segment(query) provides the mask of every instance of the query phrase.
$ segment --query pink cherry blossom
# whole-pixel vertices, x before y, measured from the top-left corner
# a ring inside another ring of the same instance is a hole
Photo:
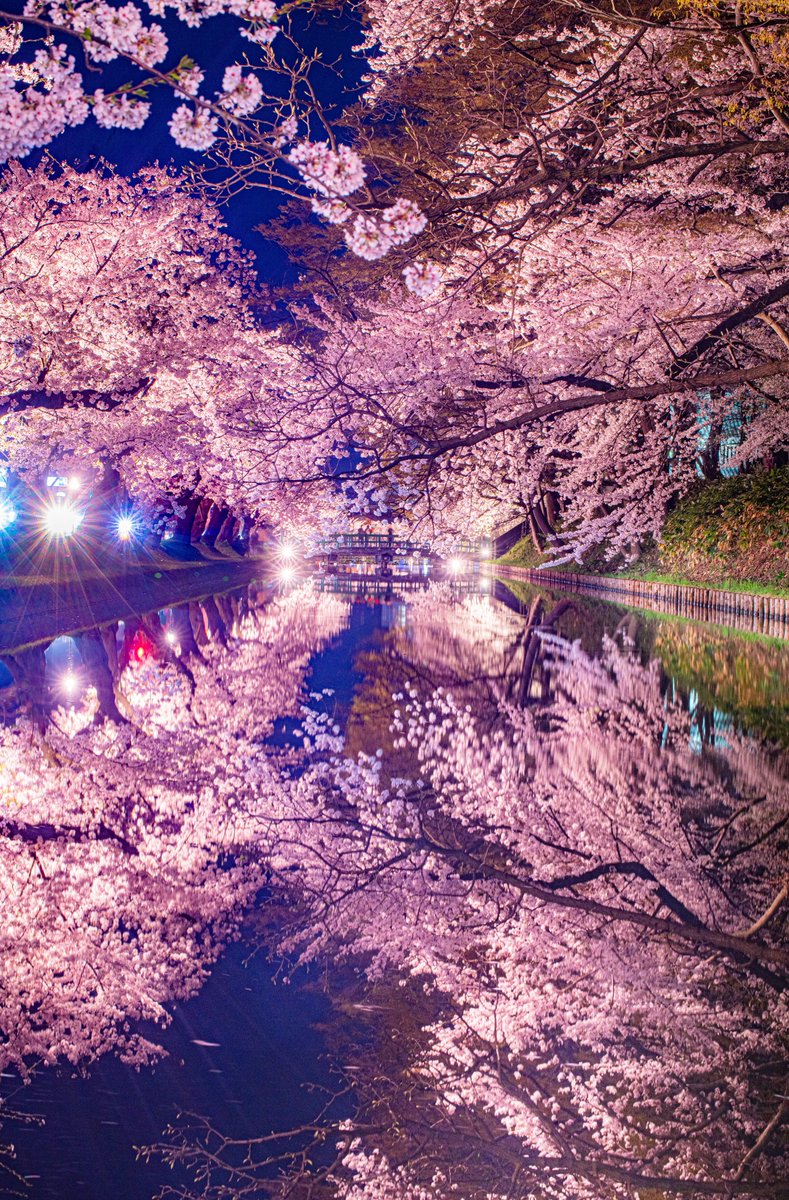
[[[70,126],[77,126],[83,123],[89,112],[80,74],[75,71],[74,58],[66,53],[65,46],[60,45],[36,52],[31,69],[20,79],[19,68],[9,64],[0,64],[0,160],[23,156],[35,148],[46,144]]]
[[[207,108],[199,107],[194,109],[181,104],[175,111],[169,121],[169,130],[176,144],[186,149],[203,150],[210,148],[216,139],[218,120]]]
[[[433,295],[441,284],[441,272],[436,264],[422,261],[411,264],[405,268],[403,272],[406,288],[420,298],[425,299]]]
[[[396,244],[389,227],[376,216],[361,213],[356,216],[350,229],[346,230],[344,236],[346,244],[358,257],[371,261],[384,257]]]
[[[296,145],[289,153],[288,159],[295,166],[308,186],[329,198],[344,197],[361,188],[365,178],[365,168],[359,155],[349,147],[342,145],[335,151],[329,144],[304,141]]]
[[[399,199],[390,207],[383,210],[380,214],[380,218],[395,245],[403,244],[419,233],[423,231],[427,224],[427,218],[413,201]]]
[[[223,79],[223,93],[220,99],[221,105],[236,116],[246,116],[253,112],[261,103],[263,91],[262,86],[256,76],[250,73],[244,76],[242,66],[234,65],[226,69]]]
[[[323,199],[313,198],[311,202],[312,211],[323,218],[330,224],[336,225],[343,224],[351,215],[351,210],[344,201],[337,199]]]
[[[138,129],[145,123],[150,112],[150,107],[148,103],[133,99],[126,94],[106,97],[100,88],[94,93],[92,107],[94,117],[99,125],[108,128],[116,127],[130,129]]]

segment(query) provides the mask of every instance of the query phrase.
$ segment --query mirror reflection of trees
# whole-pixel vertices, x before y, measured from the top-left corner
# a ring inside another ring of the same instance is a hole
[[[240,1151],[207,1124],[175,1132],[164,1154],[197,1170],[206,1196],[265,1194],[418,1200],[457,1196],[595,1200],[610,1197],[787,1196],[781,1125],[786,1115],[787,954],[779,939],[785,920],[788,783],[784,758],[744,737],[698,752],[688,705],[670,686],[657,659],[645,660],[624,631],[601,638],[595,654],[560,633],[562,611],[539,600],[524,621],[434,593],[415,605],[410,626],[388,634],[379,661],[394,692],[391,747],[412,770],[401,779],[373,752],[347,757],[347,747],[316,713],[311,732],[322,755],[288,785],[287,812],[271,813],[264,840],[286,904],[276,947],[302,961],[346,962],[361,980],[352,1010],[368,1024],[369,1042],[349,1039],[343,1050],[358,1107],[356,1119],[315,1137],[339,1147],[333,1164],[310,1174],[305,1150],[282,1183],[264,1179],[287,1160],[286,1145],[273,1135],[246,1146],[243,1172],[222,1174]],[[362,708],[379,728],[385,692],[366,680]]]
[[[336,1012],[326,1035],[346,1082],[341,1120],[330,1098],[317,1097],[314,1123],[240,1142],[206,1118],[188,1117],[151,1151],[191,1171],[194,1195],[213,1200],[262,1195],[355,1200],[663,1200],[664,1196],[785,1198],[786,1043],[788,770],[784,751],[732,726],[725,739],[699,737],[699,713],[654,655],[655,635],[607,610],[535,595],[520,615],[477,596],[458,601],[439,587],[425,594],[356,658],[356,688],[345,732],[317,694],[302,712],[308,661],[348,620],[344,602],[300,591],[271,603],[227,609],[222,599],[163,616],[159,626],[114,633],[105,676],[65,706],[28,673],[17,678],[17,721],[3,731],[13,775],[4,775],[4,833],[17,909],[7,946],[22,1009],[4,1011],[8,1059],[22,1069],[32,1055],[84,1060],[111,1047],[141,1063],[156,1050],[134,1031],[138,1017],[165,1020],[168,1000],[193,992],[261,889],[259,940],[290,969],[318,963]],[[301,737],[280,748],[265,742],[279,717],[301,713]],[[169,654],[147,653],[164,638]]]
[[[279,718],[299,713],[310,658],[345,625],[348,610],[342,602],[301,589],[286,596],[218,597],[172,609],[135,626],[114,626],[69,639],[52,671],[42,647],[6,659],[13,682],[6,690],[6,724],[1,727],[0,808],[3,986],[0,995],[0,1062],[24,1074],[38,1064],[65,1061],[81,1067],[108,1050],[139,1066],[160,1053],[145,1022],[167,1023],[169,1003],[195,993],[259,890],[266,871],[250,848],[257,840],[255,797],[279,786],[276,756],[264,743]]]

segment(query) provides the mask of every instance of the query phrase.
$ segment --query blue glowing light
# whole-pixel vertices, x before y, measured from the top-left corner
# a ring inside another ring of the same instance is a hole
[[[0,499],[0,531],[4,531],[12,525],[16,519],[17,513],[11,502],[5,499]]]

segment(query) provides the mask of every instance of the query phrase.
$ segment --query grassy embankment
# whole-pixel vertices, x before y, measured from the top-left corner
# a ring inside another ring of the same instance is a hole
[[[668,517],[660,543],[636,563],[615,574],[657,582],[692,585],[732,591],[789,596],[789,467],[784,467],[700,485],[685,497]],[[534,568],[547,560],[535,551],[531,538],[525,538],[498,561],[504,565]],[[572,564],[562,569],[598,574],[593,566]]]

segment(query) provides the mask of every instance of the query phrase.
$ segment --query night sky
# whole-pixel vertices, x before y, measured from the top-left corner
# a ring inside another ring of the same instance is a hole
[[[200,153],[180,149],[171,138],[166,124],[177,105],[184,101],[165,88],[153,88],[148,97],[152,105],[151,115],[142,130],[103,129],[90,115],[82,126],[67,130],[47,146],[27,156],[23,164],[32,166],[46,156],[75,165],[91,166],[102,159],[127,176],[152,163],[179,170],[200,160]],[[291,28],[297,44],[307,55],[318,49],[325,65],[317,69],[312,80],[329,115],[335,117],[359,95],[366,61],[354,48],[361,42],[361,25],[350,4],[332,11],[295,10],[291,18]],[[193,58],[206,75],[200,93],[210,99],[221,86],[223,72],[230,63],[247,61],[253,66],[262,59],[256,46],[240,36],[238,21],[231,17],[213,17],[197,29],[191,29],[169,12],[167,18],[154,18],[166,31],[170,50],[159,70],[174,67],[184,55]],[[222,208],[228,231],[253,253],[260,279],[276,286],[293,277],[293,270],[282,250],[254,228],[275,215],[281,199],[262,188],[253,188],[232,199]],[[137,76],[117,62],[101,66],[101,73],[82,72],[86,90],[102,86],[105,91]],[[283,37],[277,37],[273,47],[279,60],[293,60],[296,52]],[[25,0],[10,0],[2,10],[21,13]],[[79,65],[82,58],[73,38],[67,42]],[[273,91],[268,78],[263,85]]]

